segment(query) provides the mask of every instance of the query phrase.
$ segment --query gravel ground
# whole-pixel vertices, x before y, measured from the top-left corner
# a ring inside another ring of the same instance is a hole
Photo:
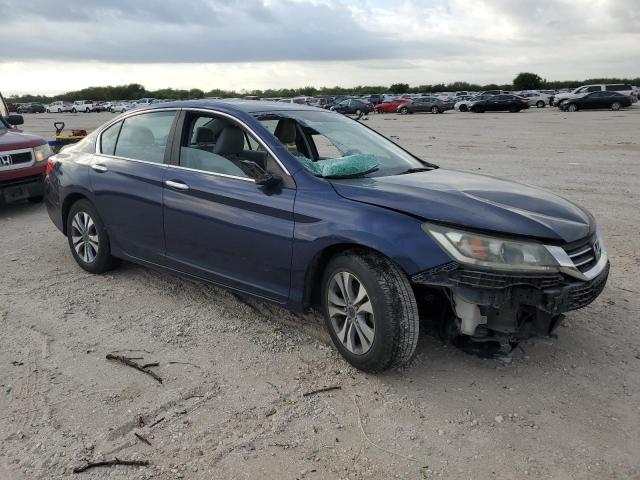
[[[428,336],[421,337],[415,362],[405,369],[370,376],[352,369],[334,352],[316,316],[302,318],[258,302],[240,300],[228,292],[126,263],[104,276],[91,276],[75,265],[64,238],[51,224],[42,205],[20,204],[0,207],[0,317],[3,329],[0,357],[0,480],[71,478],[71,469],[88,460],[119,458],[151,461],[148,467],[102,467],[76,475],[80,478],[237,479],[248,478],[305,479],[477,479],[551,478],[556,479],[640,478],[640,412],[639,241],[640,106],[620,112],[600,111],[568,114],[549,109],[533,109],[517,114],[375,115],[365,122],[426,159],[446,167],[494,175],[547,188],[586,206],[598,218],[612,261],[611,277],[603,295],[591,306],[567,315],[557,338],[525,342],[509,364],[471,357]],[[94,128],[112,116],[108,114],[27,115],[25,128],[51,137],[53,121],[63,119],[69,128]],[[104,357],[113,350],[153,363],[163,382]],[[308,396],[304,392],[335,384],[342,389]]]

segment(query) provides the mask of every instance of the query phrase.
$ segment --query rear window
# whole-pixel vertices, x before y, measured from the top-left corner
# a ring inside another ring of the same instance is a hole
[[[634,89],[631,85],[617,84],[609,84],[611,85],[606,85],[606,90],[609,91],[630,91]]]

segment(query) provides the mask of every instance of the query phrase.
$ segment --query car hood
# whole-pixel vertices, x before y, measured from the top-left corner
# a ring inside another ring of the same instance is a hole
[[[30,148],[47,143],[44,139],[36,135],[30,134],[16,129],[4,128],[0,125],[0,151],[4,151],[15,150],[25,148]]]
[[[487,176],[442,169],[401,175],[379,177],[331,180],[338,194],[348,199],[400,211],[428,221],[438,222],[468,228],[553,241],[557,243],[570,242],[587,237],[595,226],[589,213],[567,200],[544,190]]]

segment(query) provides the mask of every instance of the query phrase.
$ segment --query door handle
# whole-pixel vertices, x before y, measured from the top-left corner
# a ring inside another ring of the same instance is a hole
[[[166,180],[165,185],[171,188],[183,191],[185,191],[189,190],[189,186],[184,183],[180,181],[176,181]]]
[[[99,164],[92,164],[91,167],[94,170],[100,173],[103,173],[108,171],[108,169],[105,165]]]

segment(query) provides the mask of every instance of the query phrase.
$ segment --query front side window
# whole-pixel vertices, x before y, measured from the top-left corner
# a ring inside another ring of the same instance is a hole
[[[129,117],[124,120],[116,143],[114,156],[122,157],[156,163],[163,163],[169,134],[175,117],[175,112],[152,112]]]
[[[287,147],[294,157],[306,168],[317,176],[334,178],[356,176],[382,176],[400,174],[416,168],[429,168],[429,164],[423,163],[387,139],[359,123],[344,116],[330,112],[316,111],[278,111],[266,113],[255,113],[255,117],[266,126],[271,126],[277,120],[274,136]]]
[[[272,158],[260,145],[254,136],[227,118],[210,114],[194,113],[187,114],[183,127],[179,161],[180,166],[196,170],[238,177],[255,179],[266,171],[283,176],[283,172],[276,165]],[[266,126],[275,133],[278,127],[276,121]]]

